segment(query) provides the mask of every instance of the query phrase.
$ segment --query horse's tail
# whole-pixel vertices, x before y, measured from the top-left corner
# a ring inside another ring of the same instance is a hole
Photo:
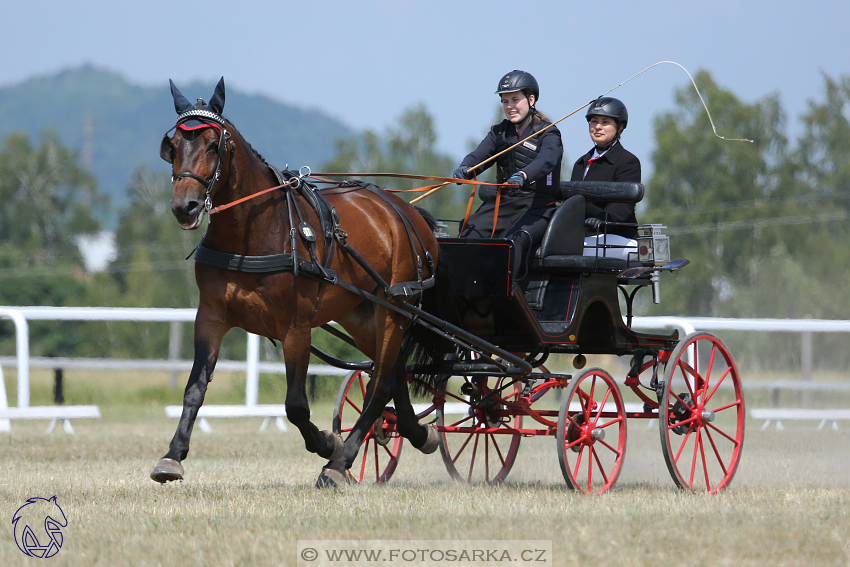
[[[453,342],[414,322],[405,332],[400,354],[400,359],[406,367],[422,368],[435,365],[443,361],[447,355],[456,351],[456,346]],[[422,293],[422,309],[426,312],[442,319],[446,319],[448,315],[446,302],[438,300],[450,293],[450,276],[447,263],[440,254],[437,261],[435,285]],[[414,372],[413,390],[414,394],[426,394],[425,384],[435,388],[442,377],[432,372]],[[437,222],[433,215],[426,210],[416,207],[432,231],[437,229]]]
[[[436,231],[438,224],[437,219],[428,211],[420,207],[414,205],[414,208],[423,218],[432,232]]]

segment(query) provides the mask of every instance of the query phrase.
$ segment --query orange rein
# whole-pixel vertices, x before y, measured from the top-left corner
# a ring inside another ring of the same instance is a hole
[[[389,177],[424,180],[437,180],[443,183],[407,190],[384,189],[389,192],[420,192],[427,191],[427,193],[411,201],[412,204],[451,183],[468,184],[473,186],[461,230],[461,233],[465,227],[471,212],[477,185],[498,185],[494,215],[493,228],[491,238],[494,233],[498,216],[502,187],[519,187],[514,184],[496,184],[474,180],[408,174],[388,173],[318,173],[305,176],[320,181],[334,183],[334,181],[320,177]],[[210,215],[223,211],[236,205],[281,188],[296,184],[300,178],[294,177],[284,184],[268,188],[253,194],[209,210]]]
[[[455,178],[450,178],[434,176],[426,176],[410,174],[386,173],[317,173],[310,176],[326,182],[317,176],[342,177],[391,177],[411,179],[443,181],[441,183],[408,190],[402,190],[384,189],[389,192],[427,192],[409,202],[413,204],[442,188],[452,183],[473,185],[472,190],[460,231],[462,233],[470,216],[477,185],[498,185],[491,238],[494,235],[499,211],[502,187],[517,188],[517,184],[500,184]]]
[[[220,212],[238,204],[275,190],[283,188],[290,185],[294,185],[293,181],[297,182],[298,177],[290,179],[287,183],[269,188],[220,206],[210,209],[209,214],[211,215]]]

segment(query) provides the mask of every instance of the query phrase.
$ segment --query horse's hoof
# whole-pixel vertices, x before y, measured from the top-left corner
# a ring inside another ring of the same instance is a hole
[[[440,438],[439,434],[435,427],[429,424],[426,424],[427,436],[426,442],[418,449],[425,454],[430,454],[436,451],[439,446]]]
[[[162,458],[150,474],[151,479],[162,484],[170,481],[183,480],[184,469],[178,461],[168,458]]]
[[[384,428],[385,420],[382,414],[375,422],[371,430],[372,437],[377,444],[381,446],[386,446],[390,441],[390,437],[387,436]]]
[[[319,455],[331,461],[339,460],[343,457],[345,448],[343,439],[342,439],[341,435],[326,430],[322,432],[328,442],[333,443],[333,452],[329,455]]]
[[[346,474],[330,468],[323,468],[321,473],[316,482],[316,488],[341,488],[350,482]]]

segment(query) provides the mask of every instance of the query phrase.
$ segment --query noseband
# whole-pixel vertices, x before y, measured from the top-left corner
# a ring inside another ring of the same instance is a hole
[[[229,153],[231,161],[233,157],[231,135],[227,130],[225,120],[218,114],[206,110],[194,109],[178,116],[175,126],[168,130],[163,137],[160,150],[160,155],[163,160],[173,165],[174,157],[174,148],[170,141],[169,133],[191,119],[203,122],[206,127],[218,128],[220,132],[218,147],[218,163],[215,171],[211,179],[206,179],[190,171],[183,171],[172,175],[172,184],[176,183],[179,179],[187,177],[197,181],[207,188],[204,203],[204,211],[209,212],[212,208],[211,197],[216,184],[220,178],[225,153]]]

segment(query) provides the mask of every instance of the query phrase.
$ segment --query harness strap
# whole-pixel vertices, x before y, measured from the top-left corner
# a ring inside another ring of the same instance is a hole
[[[378,191],[376,187],[368,184],[366,188],[383,200],[386,203],[392,207],[402,221],[407,233],[412,255],[417,259],[418,279],[421,282],[423,278],[421,258],[416,250],[411,233],[412,229],[427,260],[430,274],[431,272],[432,277],[435,273],[432,257],[426,248],[415,226],[406,214],[384,194]]]

